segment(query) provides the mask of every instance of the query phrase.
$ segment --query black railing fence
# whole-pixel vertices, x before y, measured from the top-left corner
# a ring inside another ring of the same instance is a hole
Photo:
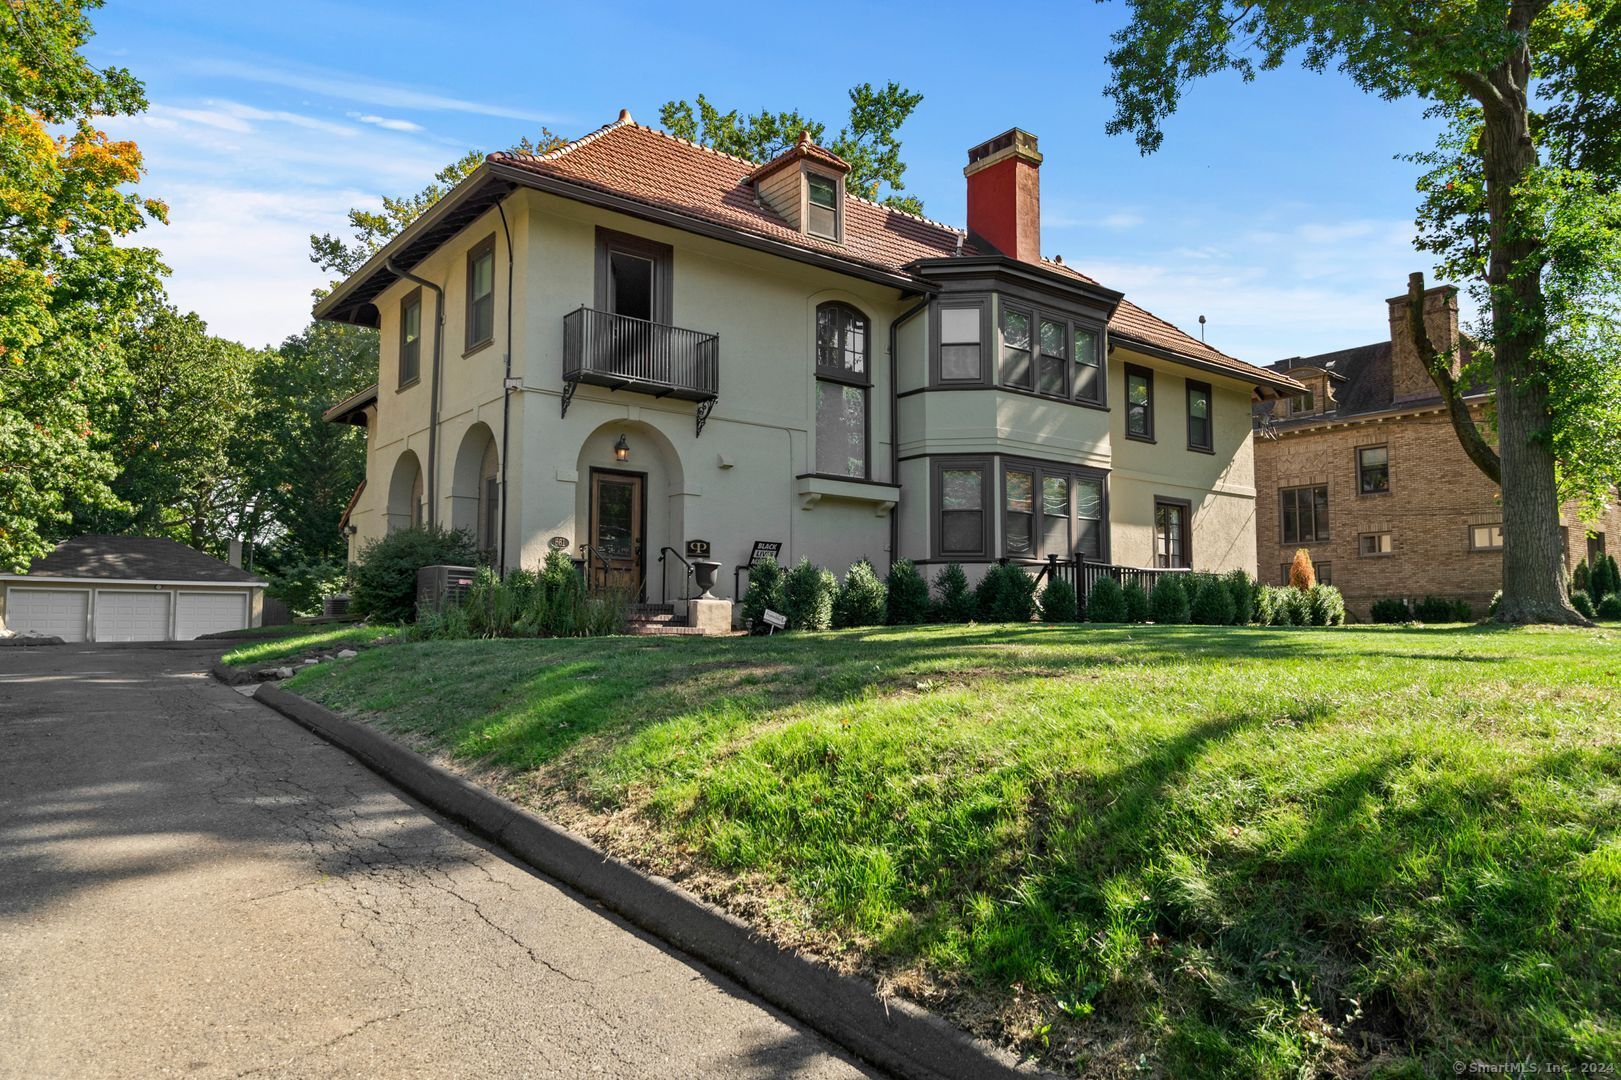
[[[564,380],[568,383],[584,382],[590,384],[697,401],[709,400],[718,396],[719,336],[582,307],[564,317]]]

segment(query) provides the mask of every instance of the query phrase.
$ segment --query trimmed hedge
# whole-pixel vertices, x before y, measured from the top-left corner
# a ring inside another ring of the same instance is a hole
[[[1467,622],[1473,620],[1473,609],[1467,601],[1454,598],[1427,596],[1414,605],[1412,615],[1414,620],[1427,623]]]
[[[833,626],[842,628],[883,625],[887,618],[887,587],[878,578],[870,562],[862,558],[850,567],[835,596],[833,614]]]
[[[1234,622],[1236,611],[1231,590],[1222,579],[1211,577],[1201,582],[1190,606],[1191,619],[1196,624],[1217,626],[1230,625]]]
[[[1040,595],[1038,603],[1039,613],[1042,621],[1050,623],[1078,621],[1079,616],[1077,596],[1074,587],[1065,579],[1059,578],[1048,582]]]
[[[802,557],[800,562],[787,573],[784,582],[786,609],[783,613],[787,616],[789,630],[824,631],[832,627],[834,601],[838,590],[837,582],[832,573],[809,562],[808,558]]]
[[[1150,606],[1148,594],[1138,582],[1134,581],[1123,587],[1122,592],[1125,609],[1125,621],[1136,624],[1148,623]]]
[[[1591,619],[1596,618],[1596,607],[1586,592],[1579,591],[1572,594],[1570,598],[1572,605],[1577,612],[1586,618]]]
[[[763,621],[763,612],[768,609],[785,614],[787,605],[784,583],[785,572],[774,558],[769,557],[750,569],[748,586],[742,602],[742,617],[745,624],[751,627],[754,632],[763,632],[767,629]]]
[[[912,625],[927,622],[930,616],[931,602],[928,584],[910,560],[902,559],[895,562],[888,575],[886,601],[886,619],[889,625]]]
[[[1607,621],[1614,621],[1621,620],[1621,593],[1612,592],[1604,597],[1595,608],[1597,618]]]
[[[975,598],[962,567],[954,562],[946,565],[935,577],[934,586],[940,595],[933,614],[939,621],[949,623],[967,623],[975,618]]]
[[[1190,616],[1190,605],[1186,590],[1175,577],[1167,575],[1160,578],[1149,596],[1150,615],[1156,624],[1167,625],[1186,624]]]
[[[1346,609],[1342,594],[1335,586],[1319,584],[1307,592],[1310,621],[1313,626],[1333,626],[1342,625],[1345,621]]]
[[[1100,623],[1123,623],[1129,621],[1126,595],[1119,582],[1111,576],[1103,576],[1091,587],[1087,600],[1087,617],[1089,622]],[[1146,596],[1143,602],[1146,608]]]
[[[975,591],[975,600],[979,618],[987,621],[1006,622],[1029,622],[1035,613],[1035,579],[1021,567],[1013,564],[997,564],[990,567]]]

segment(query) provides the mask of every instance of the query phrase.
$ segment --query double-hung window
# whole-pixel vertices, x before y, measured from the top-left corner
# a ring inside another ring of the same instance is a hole
[[[1067,560],[1077,555],[1097,562],[1103,557],[1104,480],[1096,474],[1078,472],[1067,467],[1021,462],[1009,462],[1003,468],[1003,533],[1002,554],[1011,558],[1037,559],[1052,556]]]
[[[399,375],[399,385],[403,387],[417,381],[420,377],[422,310],[421,292],[419,287],[402,299],[400,316]]]
[[[1358,492],[1364,495],[1385,493],[1389,491],[1389,468],[1388,449],[1385,445],[1359,448],[1357,452],[1358,478]]]
[[[465,348],[471,350],[492,340],[494,331],[494,270],[495,264],[494,241],[493,235],[469,251],[467,262],[467,292]]]
[[[1028,311],[1005,304],[1002,309],[1001,328],[1001,378],[1004,385],[1028,390],[1032,389],[1032,316]]]
[[[1155,507],[1155,566],[1161,568],[1186,568],[1191,566],[1191,546],[1189,538],[1191,507],[1187,501],[1168,499],[1157,499]]]
[[[960,382],[979,383],[983,377],[984,303],[980,302],[969,305],[942,306],[940,310],[940,378],[942,382]]]
[[[1039,321],[1039,356],[1036,373],[1038,394],[1060,397],[1068,397],[1067,326],[1064,321],[1042,318]]]
[[[948,559],[984,558],[989,554],[986,508],[990,503],[990,471],[987,459],[936,459],[934,471],[936,556]]]
[[[815,470],[821,475],[868,479],[868,392],[870,385],[870,323],[864,314],[845,303],[826,303],[817,308],[816,403]]]
[[[1105,400],[1105,380],[1103,376],[1100,352],[1101,339],[1097,330],[1076,325],[1073,329],[1074,396],[1077,401],[1101,406]]]
[[[1301,544],[1328,540],[1330,536],[1328,490],[1326,485],[1281,489],[1280,496],[1281,540],[1285,544]]]
[[[1101,330],[1076,322],[1062,314],[1034,310],[1004,301],[1000,307],[1000,385],[1050,397],[1104,405],[1106,388],[1101,353]],[[942,381],[973,378],[965,356],[953,371],[949,351],[957,342],[944,320],[954,309],[942,310]],[[962,336],[969,333],[964,312]],[[971,355],[978,361],[977,347]]]
[[[1150,370],[1130,365],[1125,367],[1126,383],[1126,434],[1128,438],[1150,441],[1154,441],[1153,375]]]
[[[839,202],[838,181],[831,177],[815,172],[806,172],[807,216],[807,233],[836,241],[839,235],[838,222],[838,208]]]
[[[1188,448],[1192,450],[1213,452],[1212,387],[1206,383],[1187,380],[1187,404]]]

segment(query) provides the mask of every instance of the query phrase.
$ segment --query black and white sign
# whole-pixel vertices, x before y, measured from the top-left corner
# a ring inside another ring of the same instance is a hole
[[[764,609],[762,616],[763,620],[766,624],[774,629],[786,628],[788,618],[784,615],[769,609]]]
[[[756,540],[753,544],[753,548],[747,565],[752,568],[760,565],[768,558],[780,562],[782,543],[770,541]]]
[[[686,558],[691,559],[702,559],[706,560],[710,557],[711,545],[709,541],[698,539],[688,539],[686,543]]]

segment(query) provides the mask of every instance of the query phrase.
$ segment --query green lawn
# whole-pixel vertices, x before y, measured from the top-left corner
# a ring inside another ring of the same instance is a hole
[[[1027,625],[878,630],[767,638],[461,642],[396,645],[302,672],[289,687],[479,769],[485,782],[734,908],[776,936],[873,975],[978,1030],[1083,1074],[1260,1077],[1451,1074],[1454,1060],[1621,1061],[1621,632],[1438,627],[1292,630]]]
[[[241,644],[225,653],[221,659],[225,664],[246,667],[259,666],[300,658],[307,653],[373,644],[398,634],[398,627],[348,623],[302,627],[298,626],[265,628],[264,639]]]

